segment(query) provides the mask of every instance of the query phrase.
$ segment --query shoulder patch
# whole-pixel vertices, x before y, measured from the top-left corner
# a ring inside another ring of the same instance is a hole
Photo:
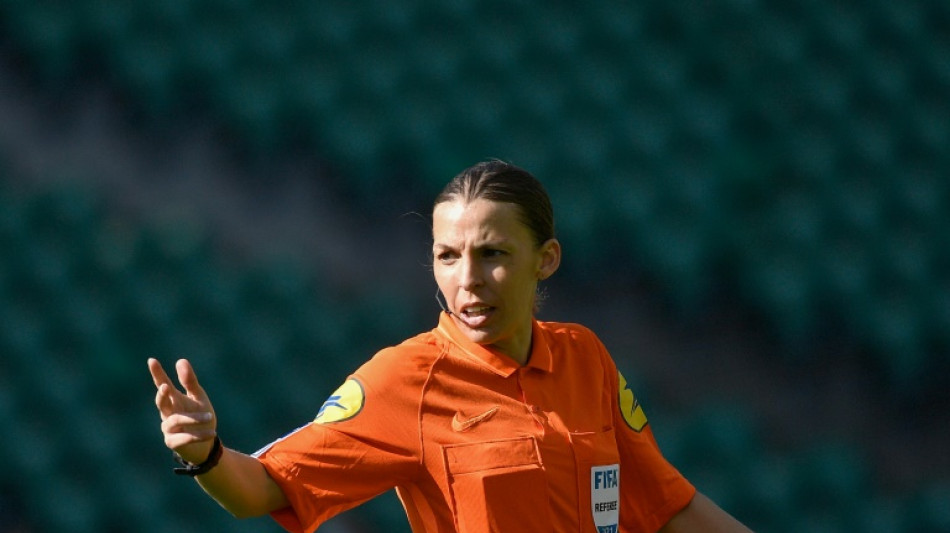
[[[331,394],[321,407],[313,423],[325,424],[344,421],[351,419],[360,413],[365,403],[365,393],[362,384],[357,380],[352,378],[347,380]]]
[[[643,410],[623,375],[618,371],[619,384],[618,388],[619,392],[619,407],[623,418],[629,427],[639,433],[648,422],[647,418]]]

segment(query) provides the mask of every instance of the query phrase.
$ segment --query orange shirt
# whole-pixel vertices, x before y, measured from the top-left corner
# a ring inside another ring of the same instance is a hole
[[[655,532],[688,503],[696,490],[661,456],[644,415],[603,345],[591,331],[578,325],[534,322],[530,361],[523,367],[497,351],[471,342],[457,329],[449,315],[442,314],[438,328],[381,351],[359,369],[324,404],[315,420],[255,454],[284,492],[291,506],[272,515],[290,532],[312,532],[327,519],[395,487],[401,499],[414,532],[520,532]]]

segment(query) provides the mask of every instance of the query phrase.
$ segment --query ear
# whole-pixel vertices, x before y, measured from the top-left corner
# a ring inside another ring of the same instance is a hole
[[[540,248],[541,260],[537,274],[539,280],[544,280],[554,274],[559,267],[561,260],[561,246],[558,240],[552,238],[545,242]]]

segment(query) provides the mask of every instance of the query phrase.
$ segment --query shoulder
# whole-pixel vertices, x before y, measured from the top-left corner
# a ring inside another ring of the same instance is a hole
[[[591,379],[596,379],[603,382],[606,389],[613,389],[617,384],[617,367],[612,357],[599,337],[589,328],[583,325],[574,323],[542,322],[538,324],[544,334],[553,359],[567,365],[573,373],[584,373]]]
[[[556,346],[566,346],[585,351],[595,350],[606,355],[606,350],[603,344],[596,334],[589,328],[583,325],[575,323],[555,322],[538,322],[538,326],[547,338],[548,342]]]
[[[320,424],[334,424],[335,428],[350,431],[387,427],[390,422],[397,420],[403,421],[414,416],[418,409],[422,389],[434,363],[439,357],[440,349],[428,334],[421,334],[396,345],[382,349],[350,375],[325,401],[314,421]]]
[[[596,337],[592,330],[585,326],[577,323],[545,321],[537,321],[538,324],[545,333],[552,335],[572,337]]]
[[[381,387],[386,387],[392,383],[399,383],[402,387],[419,380],[424,380],[432,366],[439,357],[443,349],[436,336],[429,332],[425,332],[408,339],[399,344],[382,349],[366,362],[354,373],[354,377],[358,379],[366,385]]]

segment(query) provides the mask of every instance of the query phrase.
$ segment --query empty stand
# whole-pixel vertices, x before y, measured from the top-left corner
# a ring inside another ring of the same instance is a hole
[[[830,332],[849,338],[883,386],[882,394],[909,395],[936,385],[950,354],[950,187],[946,182],[950,139],[948,7],[937,1],[842,3],[610,4],[583,9],[533,2],[428,2],[404,0],[379,4],[190,0],[139,3],[78,1],[66,2],[0,1],[0,43],[47,92],[62,96],[77,79],[107,83],[147,129],[193,115],[211,122],[248,154],[276,157],[293,151],[316,154],[336,170],[354,210],[370,211],[396,189],[430,198],[456,171],[477,160],[498,156],[529,168],[547,184],[556,202],[568,273],[588,282],[604,268],[648,279],[686,316],[724,294],[755,314],[784,346],[807,347]],[[0,289],[0,414],[14,439],[33,446],[11,450],[14,478],[48,479],[76,458],[70,446],[101,462],[118,455],[142,494],[122,493],[103,469],[79,469],[50,495],[32,482],[24,489],[43,527],[90,531],[119,527],[83,486],[103,487],[128,519],[163,531],[154,509],[181,487],[171,479],[151,483],[148,465],[167,454],[156,440],[150,399],[142,395],[145,356],[194,357],[242,446],[254,447],[311,416],[327,392],[375,348],[394,341],[415,320],[398,290],[364,303],[360,295],[340,294],[286,265],[249,265],[216,249],[202,231],[180,226],[148,227],[106,209],[89,190],[55,187],[29,194],[9,186],[19,179],[0,160],[0,249]],[[866,461],[858,451],[836,448],[795,453],[769,453],[738,405],[672,422],[671,454],[712,493],[768,531],[847,531],[861,515],[867,530],[943,531],[947,528],[946,487],[938,485],[906,500],[870,493]],[[223,515],[200,525],[182,518],[166,530],[232,527]],[[24,421],[24,399],[34,396],[37,416]],[[62,513],[42,513],[50,497],[62,500]],[[129,425],[117,436],[113,417]],[[132,451],[116,450],[116,437]]]

